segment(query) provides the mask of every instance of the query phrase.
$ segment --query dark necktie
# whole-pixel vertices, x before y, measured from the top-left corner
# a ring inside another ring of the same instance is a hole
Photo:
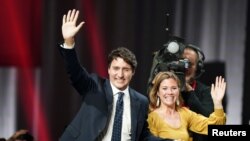
[[[121,137],[122,123],[123,107],[123,97],[124,93],[123,92],[119,92],[118,95],[119,95],[116,103],[116,108],[113,127],[112,137],[111,141],[121,141]]]

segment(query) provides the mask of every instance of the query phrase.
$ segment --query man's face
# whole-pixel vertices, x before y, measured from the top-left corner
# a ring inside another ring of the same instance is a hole
[[[130,82],[134,73],[132,69],[131,65],[130,65],[123,60],[123,59],[119,57],[115,59],[111,62],[109,69],[108,67],[108,70],[109,78],[111,82],[114,86],[120,90],[122,90],[126,89]]]
[[[188,60],[190,61],[190,65],[186,72],[185,76],[186,78],[186,82],[190,83],[194,80],[196,73],[197,67],[198,57],[196,53],[193,49],[187,48],[184,49],[183,58],[189,59]]]

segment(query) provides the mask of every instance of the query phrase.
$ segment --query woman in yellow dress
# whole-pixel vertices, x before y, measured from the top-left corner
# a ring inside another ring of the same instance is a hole
[[[176,139],[184,141],[189,141],[189,134],[188,130],[198,133],[203,134],[208,134],[208,125],[211,124],[218,125],[222,125],[226,123],[226,116],[224,112],[222,104],[222,100],[225,94],[226,84],[225,80],[221,76],[217,76],[215,82],[211,87],[211,94],[214,104],[214,112],[208,117],[203,116],[194,112],[190,110],[186,107],[182,106],[183,101],[180,94],[180,81],[177,76],[172,72],[159,72],[155,77],[153,81],[153,85],[149,92],[149,98],[150,102],[149,106],[150,112],[148,118],[149,128],[153,135],[163,138]]]

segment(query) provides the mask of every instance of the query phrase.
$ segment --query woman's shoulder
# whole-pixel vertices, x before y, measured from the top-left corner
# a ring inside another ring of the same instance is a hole
[[[187,107],[181,107],[178,109],[179,113],[186,115],[188,114],[192,114],[194,112],[192,111]]]
[[[149,112],[149,116],[156,116],[157,114],[156,110],[152,110],[154,111]]]
[[[157,112],[154,110],[155,111],[151,111],[148,115],[148,121],[150,125],[156,125],[161,124],[162,121]]]
[[[158,119],[159,117],[159,110],[158,112],[156,108],[155,110],[151,111],[148,115],[148,117],[154,119]]]

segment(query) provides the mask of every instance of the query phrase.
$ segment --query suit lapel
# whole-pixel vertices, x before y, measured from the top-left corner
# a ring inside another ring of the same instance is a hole
[[[109,113],[112,112],[113,98],[113,92],[109,81],[107,79],[104,84],[104,92],[106,96],[108,108],[108,111]]]
[[[138,98],[135,94],[135,92],[132,92],[134,91],[130,89],[129,91],[130,95],[131,107],[131,136],[132,140],[135,140],[136,132],[137,127],[138,115],[140,111],[139,112],[140,106],[140,102]]]

